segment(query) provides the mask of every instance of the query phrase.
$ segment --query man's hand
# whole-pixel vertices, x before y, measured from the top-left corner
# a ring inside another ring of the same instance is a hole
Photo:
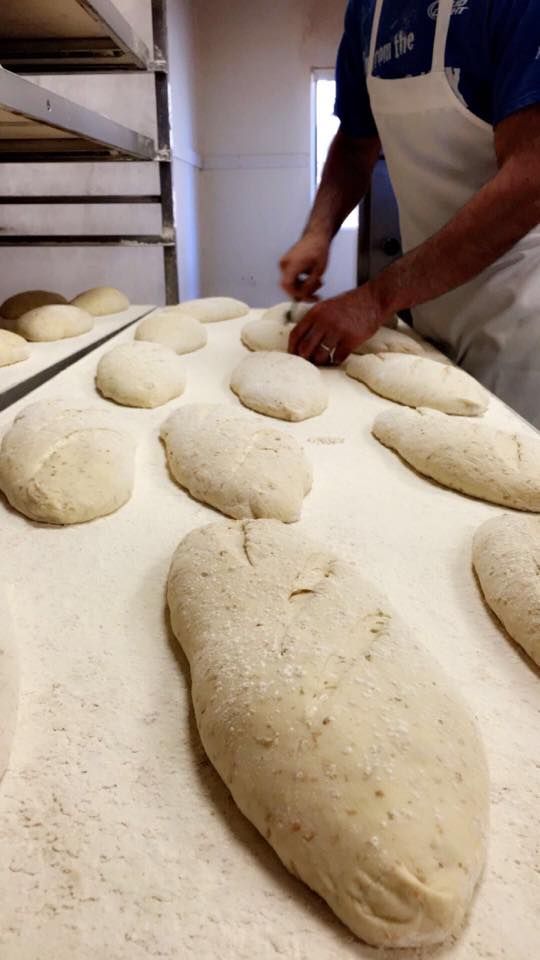
[[[292,331],[289,342],[289,351],[320,365],[341,364],[355,348],[373,335],[380,326],[392,315],[393,311],[385,310],[377,296],[374,285],[368,283],[359,288],[320,303],[313,307],[299,324]]]
[[[279,263],[282,273],[282,287],[292,300],[310,300],[322,285],[322,280],[329,258],[330,240],[322,234],[316,234],[307,232],[284,256]]]

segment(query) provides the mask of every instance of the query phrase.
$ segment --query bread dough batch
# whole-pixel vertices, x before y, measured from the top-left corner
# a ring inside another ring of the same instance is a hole
[[[243,812],[270,843],[286,867],[319,894],[355,934],[374,946],[415,947],[438,943],[459,931],[484,863],[488,812],[488,783],[483,749],[471,714],[442,671],[414,639],[381,593],[338,558],[285,525],[297,521],[313,480],[311,466],[295,438],[240,410],[208,404],[183,404],[164,421],[160,431],[171,476],[195,498],[234,518],[192,531],[178,547],[169,574],[168,599],[174,631],[190,662],[196,718],[205,750]],[[520,509],[540,511],[540,442],[500,432],[463,414],[484,412],[488,395],[467,375],[426,358],[422,345],[399,331],[381,330],[350,364],[359,378],[402,403],[438,405],[459,418],[429,409],[388,411],[378,416],[372,432],[421,472],[457,490]],[[108,409],[76,410],[60,400],[26,407],[5,436],[0,451],[0,487],[14,508],[32,519],[57,524],[79,523],[106,515],[126,503],[133,489],[135,444]],[[182,355],[205,346],[205,324],[245,315],[250,308],[229,298],[206,298],[163,309],[139,323],[133,342],[112,348],[99,362],[95,382],[102,395],[127,406],[156,407],[182,394],[186,383]],[[297,422],[323,413],[329,397],[321,372],[300,358],[264,345],[283,341],[282,304],[271,315],[247,324],[241,338],[255,353],[245,357],[231,375],[231,389],[253,412]],[[516,622],[506,611],[521,595],[495,575],[502,555],[508,558],[508,541],[498,528],[487,549],[479,532],[474,559],[487,600],[526,650],[539,652],[529,636],[528,614],[538,597],[531,573],[537,556],[538,530],[531,528],[527,545],[513,555],[523,599]],[[83,294],[73,302],[99,317],[102,306],[120,302],[102,291]]]
[[[20,362],[26,359],[31,355],[25,339],[19,335],[5,329],[0,329],[0,366],[6,366]]]
[[[214,405],[196,404],[183,406],[170,416],[161,429],[161,436],[165,443],[169,468],[174,478],[195,498],[216,508],[228,516],[236,518],[275,518],[289,524],[299,519],[303,501],[312,486],[312,470],[301,447],[294,438],[273,428],[262,425],[254,418]]]
[[[540,667],[540,519],[536,517],[503,515],[485,522],[475,534],[473,544],[473,561],[479,582],[487,603],[505,627],[510,637],[519,644],[532,660]]]
[[[77,409],[59,399],[31,404],[17,416],[11,429],[4,435],[0,449],[0,489],[14,508],[32,520],[56,524],[68,524],[85,522],[111,513],[127,502],[133,490],[135,443],[108,411],[103,409]]]
[[[439,667],[418,644],[378,590],[325,549],[275,521],[216,523],[189,533],[176,551],[169,574],[168,599],[173,630],[189,659],[196,719],[204,748],[240,808],[272,846],[286,867],[318,893],[353,932],[370,944],[401,947],[438,943],[459,928],[484,862],[489,789],[485,761],[474,719]]]

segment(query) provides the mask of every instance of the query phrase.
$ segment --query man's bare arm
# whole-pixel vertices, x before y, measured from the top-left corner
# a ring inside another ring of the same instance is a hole
[[[373,280],[361,287],[317,305],[295,329],[291,338],[291,350],[322,364],[328,355],[318,347],[321,342],[336,347],[335,360],[340,362],[398,310],[415,306],[436,298],[469,281],[507,252],[523,237],[540,222],[540,106],[535,106],[516,113],[498,125],[494,135],[499,172],[478,191],[447,225],[423,243],[395,262]]]
[[[327,266],[331,241],[348,215],[358,204],[368,189],[373,168],[380,151],[380,141],[376,138],[362,139],[352,138],[339,130],[330,149],[312,211],[300,241],[292,247],[280,262],[283,289],[293,298],[306,299],[313,295],[321,285],[322,277]],[[308,279],[299,284],[298,277],[302,274],[308,274]]]

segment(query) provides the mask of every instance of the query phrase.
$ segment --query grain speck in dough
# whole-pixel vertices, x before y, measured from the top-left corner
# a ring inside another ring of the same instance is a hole
[[[320,372],[317,368],[304,359],[297,356],[276,352],[258,352],[244,358],[233,372],[230,383],[231,388],[245,406],[265,415],[288,421],[300,421],[317,416],[325,410],[328,404],[328,393]]]
[[[345,370],[349,376],[364,383],[374,392],[386,398],[411,407],[428,407],[450,414],[466,416],[478,416],[485,412],[489,403],[489,394],[472,376],[457,368],[439,363],[429,358],[402,354],[383,353],[351,357]]]
[[[25,313],[38,307],[53,304],[66,304],[67,300],[63,295],[53,292],[38,290],[32,290],[16,294],[4,301],[0,308],[0,316],[5,320],[16,320]]]
[[[319,894],[356,935],[374,946],[413,947],[439,943],[460,928],[484,862],[488,804],[488,781],[482,745],[472,715],[439,666],[417,642],[380,592],[327,550],[275,521],[220,522],[189,533],[174,555],[168,582],[168,599],[173,630],[189,660],[196,720],[204,749],[241,810],[267,840],[287,868]]]
[[[109,412],[102,409],[79,409],[59,399],[31,404],[16,417],[13,425],[3,438],[0,450],[0,488],[14,508],[31,519],[52,524],[82,523],[111,513],[127,502],[133,490],[135,444]]]
[[[71,301],[73,305],[78,306],[95,316],[103,316],[123,312],[129,308],[129,301],[126,295],[116,288],[108,286],[98,286],[87,290],[78,295]]]
[[[249,313],[250,307],[246,304],[233,298],[225,297],[209,297],[181,302],[175,309],[179,312],[183,312],[194,318],[199,320],[204,323],[210,323],[239,318]]]
[[[103,396],[122,405],[141,408],[154,408],[162,405],[182,394],[186,385],[186,378],[184,365],[176,353],[170,348],[158,343],[135,341],[131,343],[118,345],[100,359],[96,374],[96,386]]]
[[[304,498],[312,486],[312,470],[302,448],[294,438],[271,427],[261,426],[257,419],[216,405],[196,404],[182,407],[170,416],[161,429],[161,436],[165,443],[169,468],[174,478],[196,499],[212,506],[229,516],[237,518],[276,518],[285,522],[293,522],[299,519]]]
[[[0,366],[6,366],[20,362],[28,358],[30,354],[28,346],[24,338],[10,331],[6,330],[0,329]]]
[[[64,304],[42,306],[29,311],[21,316],[15,323],[16,332],[30,341],[54,341],[79,336],[91,330],[94,325],[94,317],[86,311],[75,306]]]
[[[535,517],[503,515],[486,521],[476,532],[473,543],[473,563],[486,601],[514,641],[520,645],[540,668],[540,519]]]
[[[423,409],[418,410],[396,409],[379,414],[373,424],[373,434],[384,445],[393,449],[418,472],[433,479],[442,485],[480,499],[525,511],[540,512],[540,440],[526,434],[506,432],[476,419],[457,419],[433,410]]]
[[[197,319],[186,314],[178,313],[175,307],[170,307],[158,311],[144,318],[137,327],[135,334],[135,340],[160,343],[172,349],[178,354],[186,354],[198,350],[206,345],[208,336],[206,329]]]

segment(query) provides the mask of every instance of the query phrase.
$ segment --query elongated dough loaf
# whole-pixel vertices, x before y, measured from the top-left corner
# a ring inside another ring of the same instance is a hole
[[[473,543],[473,562],[487,603],[502,623],[513,640],[521,646],[536,664],[540,667],[540,519],[536,517],[504,515],[489,520],[477,530]]]
[[[4,436],[0,450],[0,488],[14,508],[31,519],[52,524],[81,523],[112,513],[129,499],[133,490],[135,445],[132,439],[120,429],[107,410],[99,409],[79,409],[60,399],[35,403],[24,409],[16,418],[12,427]]]
[[[27,343],[24,338],[17,334],[7,330],[0,329],[0,367],[17,363],[29,358],[30,352]]]
[[[540,512],[540,441],[526,434],[508,433],[479,420],[454,418],[433,410],[423,409],[416,410],[396,409],[378,415],[373,426],[373,434],[381,443],[391,448],[420,473],[435,480],[442,485],[480,499],[525,511]]]
[[[275,352],[265,352],[261,351],[245,357],[232,373],[230,384],[231,388],[245,406],[264,415],[290,421],[300,421],[317,416],[325,410],[328,404],[328,393],[319,370],[305,360],[297,356]]]
[[[401,947],[438,943],[460,927],[483,864],[488,802],[485,760],[473,718],[435,661],[422,649],[377,590],[327,550],[274,521],[221,522],[190,533],[176,551],[169,576],[168,597],[173,629],[189,660],[196,720],[206,753],[231,792],[239,808],[266,838],[288,869],[321,895],[355,934],[374,945]]]
[[[346,370],[348,375],[364,383],[373,391],[386,398],[411,407],[429,407],[449,414],[476,416],[485,412],[489,403],[489,393],[467,373],[453,366],[441,364],[429,358],[402,354],[383,353],[350,358]]]
[[[356,354],[375,354],[388,353],[408,354],[421,356],[426,355],[426,350],[422,344],[408,334],[396,329],[385,327],[381,327],[374,335],[363,343],[353,351]]]
[[[77,306],[89,312],[94,316],[103,316],[123,312],[129,308],[129,301],[126,295],[116,288],[108,286],[98,286],[87,290],[79,294],[71,301],[73,305]]]
[[[250,309],[248,305],[236,299],[227,297],[208,297],[181,302],[177,307],[178,312],[184,312],[190,316],[204,323],[209,323],[218,322],[241,317],[247,314]]]
[[[175,352],[170,348],[158,343],[139,341],[134,341],[130,343],[118,345],[104,355],[99,361],[96,373],[96,385],[102,395],[122,405],[141,408],[154,408],[180,396],[186,388],[186,377],[184,365]]]
[[[54,341],[79,336],[91,330],[94,325],[94,317],[85,310],[66,304],[56,304],[38,307],[23,314],[15,323],[15,331],[29,341]]]
[[[229,516],[240,518],[273,517],[288,523],[299,519],[304,498],[311,488],[312,482],[311,468],[301,447],[294,438],[280,431],[259,424],[256,419],[211,404],[185,405],[170,416],[161,429],[161,436],[165,443],[170,470],[175,479],[196,499],[209,504]]]
[[[197,350],[205,346],[208,338],[206,329],[200,321],[186,314],[178,313],[175,307],[169,307],[158,311],[144,318],[137,327],[135,334],[135,340],[159,343],[170,348],[180,355],[186,354]]]

